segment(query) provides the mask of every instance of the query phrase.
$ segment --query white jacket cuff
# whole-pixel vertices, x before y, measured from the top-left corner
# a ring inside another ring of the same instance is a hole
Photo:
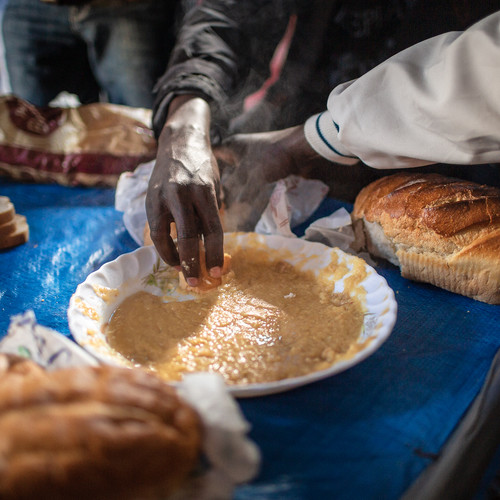
[[[325,158],[333,162],[346,165],[352,165],[359,162],[359,158],[355,156],[342,145],[338,137],[338,130],[328,111],[312,116],[305,122],[304,131],[306,139],[312,148],[319,154]]]

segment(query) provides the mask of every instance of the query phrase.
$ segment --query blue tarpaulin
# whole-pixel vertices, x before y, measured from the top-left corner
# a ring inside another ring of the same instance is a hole
[[[263,452],[262,470],[255,481],[238,489],[236,499],[397,499],[436,457],[480,390],[492,361],[500,345],[500,306],[488,305],[426,284],[411,282],[401,277],[398,269],[388,263],[379,263],[376,268],[394,290],[398,306],[398,318],[392,335],[376,353],[358,365],[333,377],[284,393],[239,400],[242,410],[252,426],[251,436]],[[26,216],[30,229],[29,243],[0,252],[0,337],[6,333],[11,316],[32,308],[39,323],[69,336],[66,312],[71,295],[87,275],[121,254],[134,250],[137,246],[124,228],[121,213],[114,210],[114,189],[80,188],[19,183],[0,179],[0,194],[10,197],[18,213]],[[351,206],[327,198],[312,218],[325,216],[341,206]],[[308,221],[295,231],[300,234]]]

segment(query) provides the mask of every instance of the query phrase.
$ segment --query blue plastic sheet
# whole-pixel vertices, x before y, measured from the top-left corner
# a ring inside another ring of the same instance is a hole
[[[481,388],[491,362],[500,345],[500,306],[487,305],[425,284],[411,282],[401,277],[398,269],[386,262],[376,268],[394,290],[399,309],[397,322],[390,338],[375,354],[360,364],[336,376],[284,393],[238,401],[252,427],[251,436],[261,448],[263,460],[260,476],[250,484],[238,489],[236,499],[397,499],[436,456]],[[66,312],[71,295],[88,274],[122,253],[134,250],[136,245],[123,226],[122,215],[114,209],[114,190],[107,189],[69,188],[52,185],[20,184],[0,179],[0,194],[11,197],[17,212],[26,216],[31,230],[29,243],[0,253],[0,336],[5,334],[11,315],[33,309],[39,323],[69,336]],[[341,206],[351,206],[327,198],[312,218],[325,216]],[[295,230],[299,235],[310,221]]]

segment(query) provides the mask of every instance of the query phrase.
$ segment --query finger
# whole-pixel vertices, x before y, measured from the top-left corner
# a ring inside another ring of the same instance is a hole
[[[150,229],[150,236],[160,257],[168,264],[173,267],[178,267],[180,264],[179,257],[175,243],[170,234],[170,220],[165,219],[164,223]]]
[[[168,264],[174,267],[179,266],[179,256],[174,242],[170,234],[170,225],[173,220],[173,218],[169,211],[159,203],[157,199],[148,195],[146,199],[146,211],[149,227],[150,225],[150,236],[160,257]]]
[[[157,238],[156,242],[152,235],[153,244],[154,243],[158,253],[164,262],[173,267],[180,270],[180,261],[176,245],[169,233],[168,233]]]
[[[215,277],[219,277],[221,269],[223,265],[224,256],[223,243],[223,231],[218,208],[215,201],[215,194],[207,190],[203,190],[196,198],[197,205],[196,206],[204,238],[206,266],[210,273]]]
[[[211,276],[218,279],[221,275],[224,262],[223,231],[221,227],[221,231],[216,233],[214,232],[207,234],[204,239],[205,250],[206,266]]]
[[[200,268],[199,260],[200,250],[200,239],[197,235],[194,237],[187,237],[179,236],[177,241],[179,254],[181,259],[180,266],[189,286],[197,286],[199,282]]]
[[[200,274],[199,255],[200,236],[201,232],[200,223],[198,219],[193,206],[186,202],[182,207],[180,203],[175,205],[176,209],[174,216],[176,224],[177,236],[177,246],[181,269],[189,285],[195,287],[198,283],[198,279]]]

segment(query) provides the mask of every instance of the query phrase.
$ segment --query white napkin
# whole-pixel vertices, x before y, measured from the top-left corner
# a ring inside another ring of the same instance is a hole
[[[255,227],[255,232],[263,234],[278,234],[289,237],[295,237],[292,231],[292,227],[294,227],[305,221],[318,207],[328,192],[328,187],[322,182],[318,180],[310,180],[297,176],[292,175],[284,179],[277,181],[267,206]]]

